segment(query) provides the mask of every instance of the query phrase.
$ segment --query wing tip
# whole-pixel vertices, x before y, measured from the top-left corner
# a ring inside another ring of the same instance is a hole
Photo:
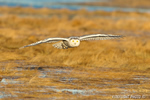
[[[22,47],[18,48],[21,49],[22,49],[26,47],[24,46]]]
[[[119,35],[120,39],[121,38],[127,37],[123,35]]]
[[[28,47],[29,47],[29,45],[26,45],[21,47],[18,49],[22,49]]]
[[[127,37],[123,35],[111,35],[113,34],[109,35],[111,37],[122,38]]]

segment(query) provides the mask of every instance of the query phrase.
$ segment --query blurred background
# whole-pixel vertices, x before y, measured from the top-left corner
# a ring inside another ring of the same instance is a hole
[[[70,100],[94,100],[131,99],[145,99],[150,100],[150,26],[150,0],[0,0],[0,99],[5,100],[20,100],[24,99],[41,100],[63,100],[61,99]],[[105,34],[122,35],[126,37],[120,39],[97,41],[82,41],[79,47],[67,49],[65,50],[53,48],[51,43],[41,44],[23,49],[19,49],[20,47],[51,37],[62,37],[79,36],[89,34],[98,34]]]
[[[21,1],[15,0],[0,0],[0,6],[7,6],[16,7],[14,6],[29,7],[40,8],[45,7],[55,9],[60,9],[64,8],[74,10],[82,9],[86,9],[90,11],[98,10],[111,11],[124,11],[129,12],[133,11],[142,12],[150,12],[149,5],[150,1],[148,0],[124,0],[126,1],[122,0],[19,0]]]

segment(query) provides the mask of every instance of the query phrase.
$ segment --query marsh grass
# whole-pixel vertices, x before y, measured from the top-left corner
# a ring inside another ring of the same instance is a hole
[[[7,97],[8,100],[13,98],[20,99],[38,99],[45,98],[60,99],[64,98],[83,99],[111,99],[113,95],[117,95],[123,93],[126,95],[145,95],[149,93],[149,80],[141,80],[146,77],[148,79],[150,76],[150,42],[149,38],[150,26],[149,18],[150,14],[131,12],[130,13],[124,12],[109,12],[99,11],[89,12],[85,10],[71,11],[66,9],[60,10],[54,10],[43,8],[44,9],[22,8],[18,7],[14,8],[1,7],[0,26],[0,68],[1,68],[0,72],[1,86],[5,88],[0,90],[12,95]],[[25,45],[50,37],[61,37],[78,36],[88,34],[94,34],[96,33],[100,33],[124,35],[124,38],[115,40],[93,41],[82,42],[80,46],[76,48],[72,48],[65,50],[54,49],[51,44],[48,43],[22,49],[18,49]],[[90,91],[90,89],[96,89],[96,91],[88,95],[82,95],[79,93],[74,93],[62,89],[74,89]],[[141,79],[133,79],[136,77],[140,77]],[[36,67],[31,66],[36,64]],[[26,16],[21,17],[22,14]],[[13,81],[17,83],[12,84]]]

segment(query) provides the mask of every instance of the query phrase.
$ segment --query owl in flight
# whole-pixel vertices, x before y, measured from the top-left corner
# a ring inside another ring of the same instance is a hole
[[[57,37],[53,38],[49,38],[39,41],[36,42],[22,47],[19,49],[31,46],[33,46],[43,43],[50,43],[59,42],[52,45],[55,46],[53,47],[60,49],[66,49],[70,48],[77,47],[80,45],[80,42],[86,40],[86,41],[89,40],[99,40],[114,39],[123,37],[120,35],[118,35],[104,34],[88,34],[90,35],[86,35],[75,37],[76,36],[65,38],[61,38]]]

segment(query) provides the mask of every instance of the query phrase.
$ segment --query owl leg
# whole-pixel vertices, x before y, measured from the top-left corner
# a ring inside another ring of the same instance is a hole
[[[68,49],[68,47],[65,43],[61,41],[61,42],[53,44],[54,47],[60,49]]]
[[[64,49],[68,49],[68,46],[63,43],[62,44],[62,48]]]
[[[53,46],[58,49],[63,49],[62,44],[64,43],[62,42],[58,42],[60,43],[56,43],[51,46]]]

